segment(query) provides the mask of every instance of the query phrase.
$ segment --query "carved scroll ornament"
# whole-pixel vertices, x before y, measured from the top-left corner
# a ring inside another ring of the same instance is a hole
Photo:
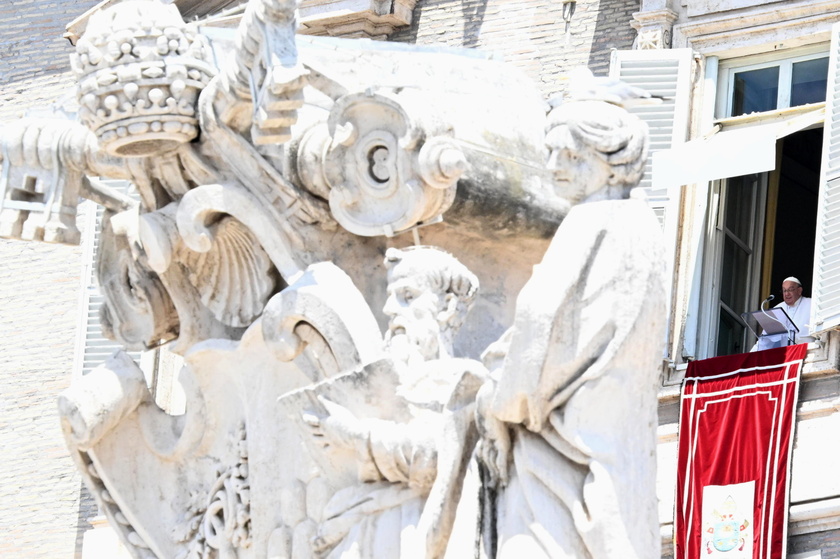
[[[454,199],[457,180],[467,168],[466,158],[458,146],[444,137],[427,138],[428,133],[398,101],[383,95],[363,93],[344,96],[333,106],[327,126],[330,134],[311,132],[304,142],[298,159],[301,176],[312,181],[306,186],[316,192],[327,189],[332,213],[344,228],[358,235],[368,236],[385,235],[389,236],[439,216],[449,207]],[[321,166],[313,170],[312,164]]]

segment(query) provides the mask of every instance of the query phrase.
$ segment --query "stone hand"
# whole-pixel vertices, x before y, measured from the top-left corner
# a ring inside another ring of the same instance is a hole
[[[303,420],[311,428],[311,432],[317,443],[326,448],[331,446],[350,450],[354,449],[358,441],[366,440],[367,432],[358,418],[346,408],[319,395],[318,399],[327,413],[305,412],[302,416]]]
[[[490,481],[495,485],[504,486],[508,483],[509,467],[508,463],[511,450],[511,443],[508,425],[494,416],[489,409],[495,383],[491,381],[484,385],[477,394],[476,419],[478,430],[481,438],[477,448],[478,459],[486,466],[490,475]]]

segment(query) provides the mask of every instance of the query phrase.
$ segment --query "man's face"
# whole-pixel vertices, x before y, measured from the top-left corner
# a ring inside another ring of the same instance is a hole
[[[790,306],[794,305],[801,296],[802,294],[802,287],[795,282],[789,281],[785,281],[783,284],[783,294],[784,302]]]
[[[443,309],[444,300],[442,295],[427,285],[422,271],[403,262],[396,265],[389,273],[388,295],[383,311],[389,318],[389,326],[386,340],[391,347],[403,346],[410,351],[417,352],[426,360],[439,358],[439,350],[441,327],[438,321],[438,315]]]

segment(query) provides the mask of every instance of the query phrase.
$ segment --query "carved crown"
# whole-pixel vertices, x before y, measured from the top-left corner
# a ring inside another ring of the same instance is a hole
[[[102,148],[112,155],[127,157],[146,156],[167,152],[196,137],[198,130],[196,103],[199,92],[216,73],[208,43],[192,26],[185,24],[175,4],[165,5],[153,0],[131,0],[94,14],[71,59],[71,64],[79,80],[78,97],[82,122],[95,132]]]

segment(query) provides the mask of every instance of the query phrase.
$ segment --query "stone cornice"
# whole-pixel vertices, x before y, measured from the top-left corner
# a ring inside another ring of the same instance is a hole
[[[840,0],[828,0],[819,2],[806,2],[787,3],[781,6],[755,8],[746,13],[742,10],[699,17],[675,25],[673,29],[673,47],[691,47],[703,54],[729,57],[744,56],[768,51],[768,45],[773,45],[772,50],[796,47],[828,41],[831,24],[840,20]]]
[[[411,24],[413,10],[417,0],[302,0],[299,10],[299,27],[297,31],[301,34],[384,39],[397,29]],[[118,2],[120,0],[104,0],[67,24],[64,36],[74,45],[78,39],[84,32],[92,15]],[[227,25],[235,25],[241,17],[241,11],[233,9]],[[192,7],[191,3],[184,1],[176,2],[180,9],[182,3],[188,7]]]
[[[830,498],[812,502],[792,504],[790,508],[789,519],[790,530],[789,535],[793,536],[821,531],[826,531],[840,528],[840,498]]]
[[[412,20],[412,13],[417,0],[335,0],[331,1],[319,0],[303,0],[299,8],[299,26],[298,33],[304,34],[383,39],[393,33],[397,28],[409,25]]]
[[[671,25],[678,17],[677,13],[669,9],[663,9],[661,10],[636,12],[632,14],[633,19],[630,23],[631,26],[638,31],[642,27],[646,25],[665,24]]]

